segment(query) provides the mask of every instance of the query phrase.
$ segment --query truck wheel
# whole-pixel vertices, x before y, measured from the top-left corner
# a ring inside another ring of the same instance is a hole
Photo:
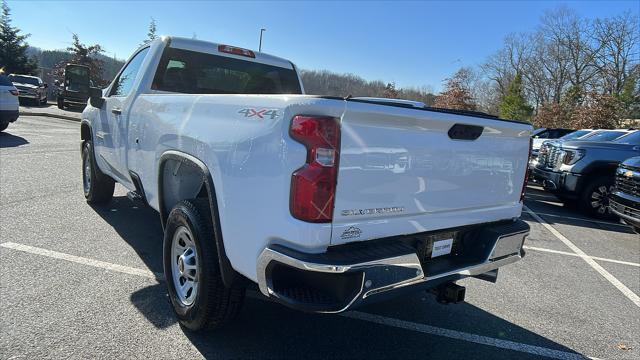
[[[59,109],[64,110],[64,98],[59,96],[58,95],[57,101],[57,105]]]
[[[598,177],[590,181],[583,190],[580,200],[580,207],[584,210],[591,216],[602,219],[609,219],[614,218],[609,207],[609,196],[614,186],[614,179],[610,177],[606,177]]]
[[[82,161],[83,185],[84,195],[88,203],[95,204],[104,203],[110,201],[113,196],[115,183],[113,179],[101,172],[97,165],[94,157],[94,153],[91,141],[85,141],[83,145],[82,156]]]
[[[179,202],[172,210],[168,217],[165,229],[163,253],[164,271],[170,300],[181,325],[193,331],[218,328],[236,317],[240,310],[244,299],[245,289],[239,286],[228,288],[224,285],[221,277],[208,199],[194,199]]]

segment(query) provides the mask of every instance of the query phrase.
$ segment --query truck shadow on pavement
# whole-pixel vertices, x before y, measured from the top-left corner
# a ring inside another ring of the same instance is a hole
[[[200,333],[194,333],[182,328],[183,333],[206,359],[222,358],[315,359],[337,358],[356,359],[412,359],[416,358],[457,359],[540,359],[537,355],[438,336],[433,334],[397,328],[389,325],[372,323],[339,315],[308,314],[291,310],[264,298],[254,291],[249,291],[244,306],[238,318],[232,323],[216,331]],[[517,347],[519,343],[562,352],[563,358],[582,358],[578,353],[562,345],[507,321],[470,304],[448,305],[439,304],[429,296],[425,301],[425,293],[385,303],[381,306],[366,307],[357,310],[389,317],[386,313],[397,313],[398,309],[411,309],[412,316],[397,317],[403,320],[432,327],[443,328],[496,339],[510,341]],[[166,295],[165,284],[161,283],[137,291],[131,295],[131,302],[156,328],[163,329],[175,324],[176,320]],[[431,314],[443,314],[438,317]]]
[[[241,315],[231,324],[215,332],[193,333],[183,328],[183,333],[205,358],[365,358],[369,359],[386,358],[434,358],[461,359],[480,358],[503,359],[534,359],[540,356],[435,335],[336,315],[321,315],[304,313],[291,310],[270,301],[254,290],[249,290]],[[564,346],[503,319],[471,304],[443,305],[436,302],[431,295],[422,292],[415,295],[365,307],[358,310],[438,328],[447,329],[565,352],[564,355],[578,354]],[[162,233],[158,213],[149,207],[137,206],[123,196],[114,198],[108,207],[94,207],[95,211],[118,232],[121,237],[134,249],[150,270],[157,274],[162,273]],[[130,301],[141,314],[158,330],[171,328],[177,322],[166,293],[166,285],[160,274],[156,279],[158,283],[138,290],[130,295]]]
[[[10,133],[7,130],[0,132],[0,148],[19,147],[17,146],[25,145],[29,143],[29,141],[24,138]]]

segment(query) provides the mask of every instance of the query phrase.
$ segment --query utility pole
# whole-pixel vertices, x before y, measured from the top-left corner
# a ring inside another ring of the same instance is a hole
[[[260,53],[261,51],[262,44],[263,32],[267,30],[265,28],[261,28],[260,33],[259,51]]]

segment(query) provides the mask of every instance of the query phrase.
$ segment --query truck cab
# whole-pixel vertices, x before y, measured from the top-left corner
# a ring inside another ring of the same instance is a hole
[[[89,73],[89,69],[86,65],[70,64],[66,64],[64,71],[64,77],[61,83],[56,80],[57,90],[57,104],[58,108],[63,109],[70,107],[83,108],[86,106],[89,96],[89,90],[92,85]]]

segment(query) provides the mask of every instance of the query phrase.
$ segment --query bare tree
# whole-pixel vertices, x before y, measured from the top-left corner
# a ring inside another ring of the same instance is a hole
[[[627,12],[617,17],[602,19],[597,19],[594,23],[594,38],[601,46],[601,50],[595,60],[595,66],[599,69],[601,84],[605,92],[610,94],[619,95],[623,90],[626,80],[631,74],[630,70],[635,61],[636,64],[638,60],[639,27],[638,18]]]

